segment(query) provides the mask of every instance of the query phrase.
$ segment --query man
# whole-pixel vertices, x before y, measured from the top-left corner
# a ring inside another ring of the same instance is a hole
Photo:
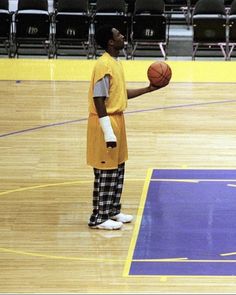
[[[108,25],[104,25],[97,30],[95,36],[96,41],[106,52],[98,59],[94,68],[91,80],[88,97],[89,101],[89,112],[87,136],[87,163],[94,168],[94,177],[95,175],[93,194],[93,211],[88,225],[93,228],[109,230],[122,228],[123,223],[132,222],[133,216],[121,213],[121,205],[120,201],[123,187],[125,162],[128,158],[125,124],[123,112],[127,106],[127,100],[158,89],[150,84],[148,87],[137,89],[126,90],[124,74],[121,62],[118,59],[119,51],[124,48],[124,37],[115,27]]]

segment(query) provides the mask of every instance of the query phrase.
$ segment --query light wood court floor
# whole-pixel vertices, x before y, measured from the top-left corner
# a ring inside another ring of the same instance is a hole
[[[5,293],[210,293],[236,293],[236,277],[208,277],[168,276],[141,277],[123,276],[124,269],[134,229],[146,175],[149,168],[195,168],[236,169],[236,84],[230,78],[225,79],[209,76],[209,81],[199,73],[198,69],[210,72],[209,63],[198,65],[196,72],[189,75],[192,63],[181,69],[181,63],[172,63],[173,73],[173,81],[169,86],[161,90],[129,101],[129,105],[125,116],[126,120],[129,149],[129,159],[126,166],[125,186],[122,198],[123,211],[134,215],[135,219],[133,223],[125,225],[121,231],[102,231],[88,229],[87,222],[91,211],[93,176],[91,168],[86,165],[85,155],[86,145],[87,94],[88,86],[87,78],[81,79],[69,76],[67,81],[53,78],[54,73],[50,72],[51,78],[43,79],[34,68],[35,74],[26,72],[21,76],[20,70],[6,74],[7,69],[2,65],[0,88],[0,259],[0,292]],[[143,87],[147,82],[134,82],[130,78],[126,85],[130,88]]]

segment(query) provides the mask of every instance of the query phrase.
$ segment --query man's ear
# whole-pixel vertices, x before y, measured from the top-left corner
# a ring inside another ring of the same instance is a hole
[[[111,39],[108,41],[108,45],[113,46],[114,42],[115,41]]]

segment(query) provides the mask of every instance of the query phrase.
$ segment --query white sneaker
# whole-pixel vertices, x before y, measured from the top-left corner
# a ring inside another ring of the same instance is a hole
[[[102,223],[97,225],[91,226],[89,227],[96,229],[113,230],[117,230],[121,228],[123,224],[124,223],[116,221],[109,219],[107,220],[106,221]]]
[[[117,221],[117,222],[128,223],[132,221],[133,220],[133,216],[132,215],[128,215],[121,213],[120,213],[112,217],[111,218],[111,219]]]

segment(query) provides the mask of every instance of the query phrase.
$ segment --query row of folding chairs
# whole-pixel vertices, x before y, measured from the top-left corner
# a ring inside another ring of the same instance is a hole
[[[126,58],[134,58],[136,50],[140,47],[145,50],[152,48],[159,51],[164,58],[167,58],[167,54],[169,38],[168,32],[170,23],[165,10],[166,3],[162,0],[136,0],[135,3],[134,11],[131,15],[126,13],[126,2],[122,0],[96,0],[96,7],[92,12],[88,9],[89,5],[88,0],[58,0],[55,6],[55,11],[48,13],[48,0],[18,0],[18,9],[10,13],[8,0],[0,0],[0,42],[10,57],[17,57],[21,54],[32,53],[32,49],[39,50],[43,54],[47,54],[49,58],[57,57],[61,54],[68,53],[78,55],[80,49],[90,58],[96,57],[99,51],[93,39],[96,28],[105,23],[111,23],[120,30],[122,34],[126,36],[126,46],[123,52]],[[194,6],[191,21],[193,28],[193,52],[192,57],[195,58],[197,51],[203,47],[213,48],[219,46],[225,59],[229,59],[234,49],[236,41],[235,17],[236,13],[236,0],[232,1],[230,8],[227,10],[223,0],[198,0]]]
[[[56,5],[56,10],[49,13],[47,0],[18,0],[18,10],[11,12],[3,7],[0,11],[0,41],[8,53],[9,57],[17,57],[21,54],[27,53],[33,47],[37,49],[42,47],[49,57],[56,57],[60,54],[60,50],[73,50],[78,53],[78,47],[85,51],[88,57],[95,57],[97,49],[93,39],[96,28],[105,23],[112,23],[125,36],[126,42],[126,46],[124,53],[128,59],[127,52],[135,53],[137,41],[144,44],[149,41],[157,45],[164,57],[166,57],[165,48],[167,37],[167,19],[164,13],[165,4],[163,0],[136,0],[135,7],[136,11],[135,15],[130,16],[125,13],[125,6],[126,4],[124,0],[115,0],[111,1],[103,0],[97,0],[95,13],[88,10],[88,0],[59,0]],[[8,4],[6,0],[0,0],[0,4]]]
[[[105,22],[113,23],[126,37],[126,45],[125,55],[133,57],[138,45],[148,46],[150,41],[155,48],[156,44],[160,50],[162,55],[166,58],[166,49],[168,42],[168,29],[170,24],[171,16],[170,12],[176,7],[193,5],[193,1],[187,0],[115,0],[111,1],[105,0],[53,0],[53,4],[54,12],[48,13],[48,0],[18,0],[17,11],[9,12],[9,5],[8,0],[0,0],[0,45],[4,46],[10,57],[18,56],[20,54],[27,53],[27,49],[43,46],[49,57],[58,56],[61,48],[68,49],[74,49],[75,53],[78,45],[86,52],[88,57],[96,55],[96,46],[93,40],[93,35],[96,27]],[[146,14],[151,14],[148,18]]]

